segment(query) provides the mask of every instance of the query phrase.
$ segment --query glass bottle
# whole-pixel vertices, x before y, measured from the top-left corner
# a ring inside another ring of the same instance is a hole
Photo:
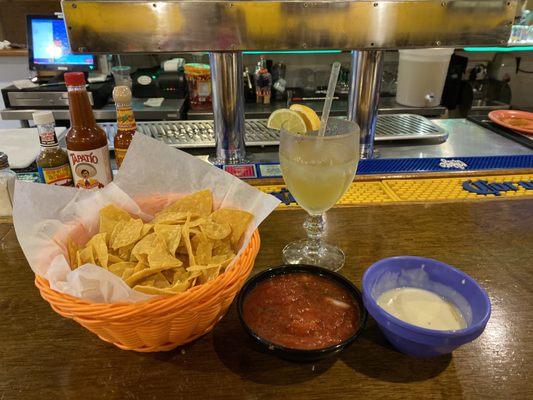
[[[116,86],[113,90],[113,97],[116,106],[117,124],[117,132],[114,138],[114,145],[115,159],[119,169],[135,133],[137,128],[131,104],[132,98],[131,90],[126,86]]]
[[[100,188],[112,181],[112,175],[107,137],[105,132],[96,124],[86,88],[85,76],[80,72],[69,72],[64,74],[64,79],[68,90],[69,108],[71,124],[66,136],[67,150],[75,185],[76,187],[85,189]]]
[[[9,168],[8,155],[0,151],[0,217],[12,216],[12,210],[14,191],[15,180],[17,179],[16,173]]]
[[[64,186],[73,186],[73,182],[71,170],[67,153],[64,149],[60,148],[55,131],[55,121],[52,111],[33,112],[33,119],[37,127],[41,146],[41,150],[36,160],[39,174],[42,182],[48,184]]]
[[[270,104],[271,92],[272,80],[272,76],[267,68],[267,63],[265,57],[261,56],[256,68],[255,71],[254,77],[256,89],[256,103],[265,104]]]

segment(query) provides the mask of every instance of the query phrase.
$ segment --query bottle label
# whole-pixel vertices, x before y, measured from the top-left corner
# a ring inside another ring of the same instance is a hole
[[[43,130],[39,132],[39,138],[41,146],[46,147],[50,147],[57,146],[58,144],[57,135],[56,137],[55,129],[51,128],[53,129],[47,130]]]
[[[72,177],[70,166],[69,164],[65,164],[57,167],[52,167],[48,168],[38,167],[38,172],[40,176],[43,183],[61,186],[73,186],[73,182]]]
[[[115,147],[114,151],[115,155],[115,160],[117,164],[117,165],[119,169],[126,155],[127,149],[117,148]]]
[[[136,130],[136,122],[133,113],[132,107],[118,108],[118,106],[116,111],[117,115],[117,129],[122,130]]]
[[[207,82],[198,82],[197,87],[198,96],[202,98],[206,98],[211,95],[211,82],[209,81]]]
[[[95,188],[102,188],[108,183],[112,181],[112,174],[111,170],[108,146],[106,145],[97,149],[82,151],[78,151],[68,150],[69,158],[75,185],[78,188],[92,189]]]

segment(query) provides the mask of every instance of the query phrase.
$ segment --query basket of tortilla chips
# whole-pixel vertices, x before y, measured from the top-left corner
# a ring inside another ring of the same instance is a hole
[[[213,197],[208,189],[179,198],[162,209],[161,204],[169,203],[167,196],[137,200],[142,209],[153,209],[155,216],[145,220],[112,204],[100,209],[98,232],[89,236],[81,223],[70,231],[63,249],[72,270],[87,264],[95,265],[110,272],[135,291],[154,296],[146,301],[131,303],[107,303],[87,301],[52,289],[46,279],[36,274],[35,283],[44,299],[48,301],[54,310],[63,316],[74,320],[106,341],[124,349],[146,352],[168,350],[189,342],[210,331],[227,311],[236,294],[250,273],[260,246],[259,234],[256,230],[243,251],[237,256],[242,246],[244,233],[253,219],[253,214],[234,208],[220,208],[213,211]]]

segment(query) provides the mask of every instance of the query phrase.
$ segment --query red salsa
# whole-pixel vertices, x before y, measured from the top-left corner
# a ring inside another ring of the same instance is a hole
[[[291,273],[272,277],[260,283],[246,296],[243,306],[243,317],[248,326],[259,336],[275,344],[294,349],[320,349],[335,345],[347,339],[354,334],[359,327],[359,308],[354,298],[346,288],[331,280],[318,275],[306,273]]]

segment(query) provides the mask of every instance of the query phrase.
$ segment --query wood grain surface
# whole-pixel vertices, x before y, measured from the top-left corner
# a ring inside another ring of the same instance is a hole
[[[28,53],[27,49],[3,49],[5,50],[0,50],[0,57],[27,57]]]
[[[348,261],[341,272],[360,287],[363,271],[376,260],[393,255],[418,255],[432,257],[454,265],[474,277],[488,292],[492,302],[492,316],[482,337],[447,356],[423,360],[407,357],[393,350],[371,319],[361,338],[336,358],[313,364],[290,363],[260,352],[252,346],[238,322],[234,306],[212,332],[190,344],[167,353],[141,354],[119,350],[101,340],[77,324],[54,313],[33,285],[33,275],[19,247],[12,224],[0,224],[0,399],[338,399],[525,399],[533,393],[532,371],[533,353],[533,200],[499,201],[367,206],[332,209],[327,215],[327,238],[345,249]],[[281,250],[286,243],[303,236],[301,225],[305,214],[299,210],[275,211],[261,226],[262,246],[254,272],[281,263]]]

